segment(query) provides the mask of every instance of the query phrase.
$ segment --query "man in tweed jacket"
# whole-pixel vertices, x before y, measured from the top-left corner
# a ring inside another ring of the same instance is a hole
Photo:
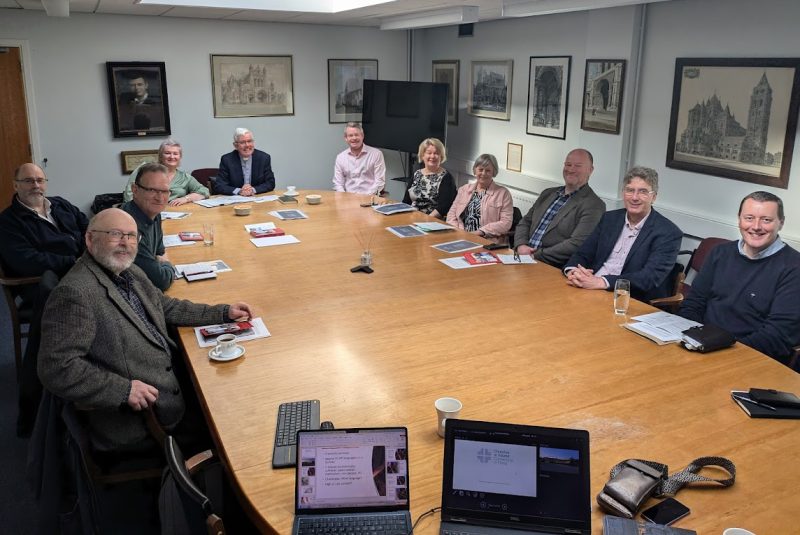
[[[154,404],[156,416],[165,428],[171,431],[179,424],[184,414],[185,404],[173,366],[173,353],[178,348],[167,332],[167,325],[194,326],[231,321],[241,321],[253,315],[246,303],[211,306],[168,297],[154,286],[141,269],[132,264],[137,253],[138,237],[136,221],[124,211],[113,208],[99,213],[90,223],[85,237],[87,251],[52,292],[45,308],[42,324],[42,339],[37,370],[45,388],[85,410],[92,444],[97,450],[116,451],[147,447],[148,436],[142,417],[134,413]]]

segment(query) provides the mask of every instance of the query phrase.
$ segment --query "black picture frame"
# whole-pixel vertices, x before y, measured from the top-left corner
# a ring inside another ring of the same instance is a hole
[[[107,77],[114,138],[137,137],[163,137],[171,135],[165,63],[161,62],[106,62]]]
[[[528,99],[527,107],[526,134],[565,140],[566,136],[567,117],[569,104],[569,90],[571,71],[571,62],[572,56],[531,56],[529,62]]]
[[[585,70],[581,124],[581,130],[606,133],[618,135],[620,131],[621,114],[623,105],[626,66],[627,61],[623,59],[587,59]]]
[[[328,120],[329,124],[336,124],[362,121],[363,93],[363,83],[364,79],[377,80],[379,64],[378,59],[328,59],[328,107],[329,115]]]
[[[667,167],[787,189],[800,106],[800,58],[676,58],[666,162]]]

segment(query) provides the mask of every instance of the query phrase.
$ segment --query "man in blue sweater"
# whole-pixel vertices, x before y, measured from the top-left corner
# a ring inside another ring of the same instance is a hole
[[[741,240],[720,245],[712,250],[692,285],[691,293],[681,306],[680,315],[699,322],[712,324],[723,328],[734,334],[737,340],[785,364],[789,363],[795,346],[800,344],[800,254],[781,240],[778,234],[784,223],[784,210],[782,200],[773,194],[760,190],[745,197],[740,205],[738,218]]]

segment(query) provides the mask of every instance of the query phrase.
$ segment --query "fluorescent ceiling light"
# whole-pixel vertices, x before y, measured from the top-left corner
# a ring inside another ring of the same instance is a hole
[[[401,30],[471,23],[477,22],[479,17],[479,8],[474,6],[457,7],[416,13],[408,15],[403,15],[382,19],[380,28],[383,30]]]
[[[136,4],[153,5],[214,8],[244,10],[274,11],[308,13],[336,13],[386,3],[393,0],[135,0]]]
[[[47,15],[53,17],[69,17],[69,0],[41,0]]]
[[[507,0],[503,2],[502,11],[502,17],[522,17],[579,11],[598,9],[664,1],[669,0],[536,0],[524,2],[516,2]]]

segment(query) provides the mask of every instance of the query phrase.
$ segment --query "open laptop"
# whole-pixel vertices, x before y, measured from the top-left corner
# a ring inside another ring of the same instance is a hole
[[[405,535],[411,530],[408,458],[408,433],[405,427],[387,428],[320,430],[302,430],[297,433],[296,474],[294,535],[364,531],[373,535]]]
[[[451,419],[446,424],[440,535],[462,534],[591,534],[591,509],[589,455],[589,436],[588,431]]]

